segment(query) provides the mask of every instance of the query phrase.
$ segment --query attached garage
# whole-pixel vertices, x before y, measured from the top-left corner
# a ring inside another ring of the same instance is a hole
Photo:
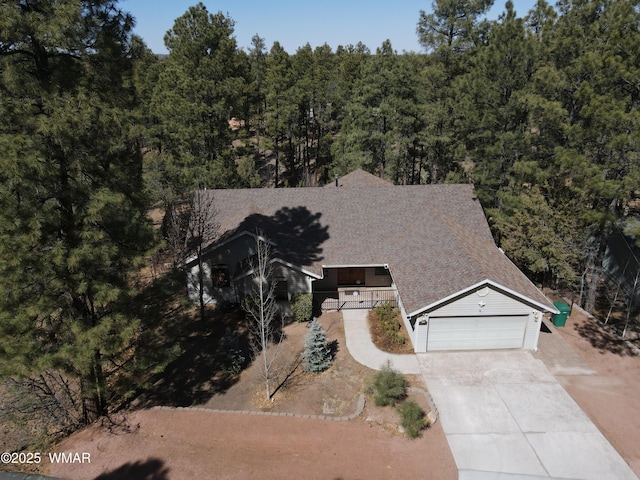
[[[518,294],[492,282],[485,282],[461,292],[424,310],[413,318],[414,347],[416,352],[512,349],[536,349],[544,306],[529,298]]]
[[[527,325],[528,315],[516,315],[514,316],[482,316],[460,317],[429,317],[427,325],[426,351],[463,350],[498,349],[523,349]]]

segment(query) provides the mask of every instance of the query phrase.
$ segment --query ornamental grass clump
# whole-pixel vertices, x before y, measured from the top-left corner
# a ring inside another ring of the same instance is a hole
[[[416,438],[420,436],[423,429],[427,428],[429,424],[425,417],[425,413],[415,401],[411,400],[407,400],[398,406],[397,410],[401,418],[401,425],[404,429],[406,434],[411,438]]]

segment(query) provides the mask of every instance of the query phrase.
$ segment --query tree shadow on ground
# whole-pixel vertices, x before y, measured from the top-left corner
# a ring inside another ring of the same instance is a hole
[[[140,385],[132,396],[136,399],[127,404],[136,408],[148,408],[154,406],[190,406],[204,404],[215,395],[224,393],[239,380],[239,372],[249,364],[252,357],[250,324],[240,306],[228,306],[224,308],[207,309],[205,320],[198,320],[194,307],[188,303],[185,288],[186,283],[183,272],[173,271],[155,281],[140,294],[136,306],[143,321],[140,337],[136,345],[135,370],[125,381]],[[246,217],[234,231],[226,233],[221,240],[243,231],[261,231],[277,246],[272,253],[296,265],[310,265],[323,259],[321,244],[328,238],[328,227],[320,224],[321,213],[312,214],[306,207],[283,207],[271,216],[253,214]],[[234,338],[243,358],[240,368],[229,369],[228,356],[220,347],[220,342],[226,332]]]
[[[178,346],[179,355],[154,377],[152,384],[136,402],[136,406],[146,408],[158,405],[169,406],[191,406],[206,403],[212,396],[225,392],[239,380],[239,372],[249,364],[250,354],[250,329],[244,314],[239,306],[229,306],[225,308],[207,309],[205,321],[195,320],[195,313],[186,325],[182,325],[180,335],[173,338],[166,336],[167,345]],[[232,336],[241,358],[233,368],[230,364],[226,349],[221,348],[221,341],[226,334]]]
[[[169,480],[168,473],[169,469],[165,467],[163,461],[155,458],[151,458],[145,461],[139,461],[132,463],[127,463],[111,471],[103,473],[93,480]]]
[[[632,356],[636,354],[627,344],[624,340],[617,338],[604,330],[601,326],[592,321],[587,321],[573,327],[580,336],[589,341],[591,345],[602,353],[606,353],[607,352],[622,356]]]
[[[339,346],[337,338],[336,340],[329,341],[328,345],[331,355],[333,361],[336,357],[339,351]]]

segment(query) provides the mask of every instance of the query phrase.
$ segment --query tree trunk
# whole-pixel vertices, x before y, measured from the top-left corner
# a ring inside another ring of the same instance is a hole
[[[633,286],[629,296],[627,312],[626,318],[623,330],[621,335],[624,339],[626,336],[627,330],[630,322],[631,314],[636,296],[637,286],[638,288],[638,283],[640,279],[640,270],[635,277]]]
[[[279,179],[279,157],[280,153],[279,146],[279,138],[280,137],[276,136],[275,143],[275,178],[274,187],[278,189]]]
[[[197,252],[198,258],[198,278],[199,300],[199,304],[200,320],[204,322],[205,316],[205,311],[204,288],[205,280],[204,276],[202,255],[200,251]]]
[[[611,222],[607,220],[601,232],[597,252],[588,260],[587,271],[591,273],[586,275],[586,287],[584,295],[583,308],[589,313],[593,313],[596,304],[599,286],[602,279],[604,258],[607,246],[607,239],[611,230]]]
[[[102,367],[101,360],[101,355],[98,349],[94,353],[93,365],[90,372],[81,381],[82,413],[84,425],[88,425],[107,413],[106,386],[106,381]]]

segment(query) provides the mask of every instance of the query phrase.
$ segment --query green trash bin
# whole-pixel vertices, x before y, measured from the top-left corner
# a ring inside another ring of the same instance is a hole
[[[571,312],[571,307],[567,304],[563,302],[554,302],[554,306],[557,308],[560,313],[552,315],[552,319],[554,326],[559,327],[564,327],[566,323],[567,318]]]

